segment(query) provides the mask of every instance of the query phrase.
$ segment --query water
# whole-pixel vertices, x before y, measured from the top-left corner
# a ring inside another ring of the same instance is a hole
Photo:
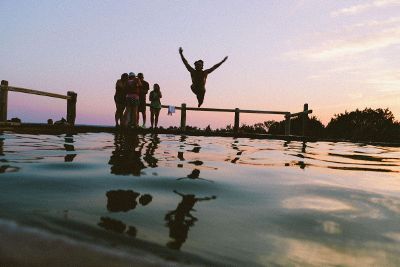
[[[132,255],[162,258],[161,265],[174,264],[245,266],[322,266],[400,266],[400,148],[366,145],[341,142],[287,142],[280,140],[259,140],[242,138],[200,137],[165,135],[116,135],[105,133],[54,136],[18,134],[7,132],[0,135],[0,228],[9,233],[5,225],[16,224],[7,244],[17,249],[18,232],[33,228],[78,242]],[[28,256],[19,254],[20,260]]]

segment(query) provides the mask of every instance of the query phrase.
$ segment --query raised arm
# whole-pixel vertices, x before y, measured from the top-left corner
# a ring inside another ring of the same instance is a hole
[[[179,53],[181,57],[181,59],[188,71],[191,72],[195,70],[189,65],[189,64],[186,59],[183,55],[183,50],[181,46],[179,49]]]
[[[214,66],[209,69],[205,70],[206,73],[210,73],[212,72],[225,62],[228,58],[227,55],[222,61],[214,65]]]

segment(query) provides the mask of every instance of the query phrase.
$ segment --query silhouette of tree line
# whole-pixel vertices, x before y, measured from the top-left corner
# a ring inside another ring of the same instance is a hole
[[[355,141],[371,141],[400,142],[400,122],[395,120],[393,113],[387,108],[385,109],[377,108],[379,109],[366,108],[362,110],[357,109],[354,111],[335,114],[326,126],[315,116],[307,117],[304,135],[307,136],[320,138],[345,139]],[[285,135],[285,120],[280,121],[269,120],[261,123],[256,123],[252,125],[241,124],[239,132],[245,133]],[[291,119],[291,135],[303,135],[303,118],[300,116]],[[204,131],[219,133],[228,133],[233,131],[233,125],[227,125],[227,127],[213,130],[208,126]],[[199,130],[197,127],[190,127],[188,129]]]

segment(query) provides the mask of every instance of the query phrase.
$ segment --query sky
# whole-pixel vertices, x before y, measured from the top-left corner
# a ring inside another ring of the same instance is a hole
[[[115,106],[113,98],[116,80],[125,72],[142,72],[149,84],[159,83],[163,95],[162,104],[179,106],[184,103],[191,107],[197,106],[196,96],[190,91],[191,77],[179,58],[178,48],[183,47],[183,52],[190,64],[202,58],[207,69],[228,56],[228,60],[208,77],[204,107],[300,112],[306,102],[315,116],[326,125],[335,114],[365,108],[389,108],[400,121],[400,0],[365,0],[361,1],[343,0],[334,1],[324,0],[235,0],[169,1],[165,0],[131,1],[44,0],[40,1],[0,0],[0,79],[9,81],[9,85],[63,94],[74,90],[78,95],[76,124],[114,125]],[[8,117],[20,117],[22,121],[45,122],[50,118],[57,120],[66,115],[66,100],[9,92]],[[233,123],[234,113],[187,112],[187,125],[217,128]],[[254,123],[269,120],[282,120],[283,116],[241,114],[241,123]],[[160,126],[178,126],[180,121],[179,111],[170,116],[162,109],[160,116]]]

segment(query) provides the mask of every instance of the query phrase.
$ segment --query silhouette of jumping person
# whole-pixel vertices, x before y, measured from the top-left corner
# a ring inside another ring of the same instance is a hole
[[[173,192],[181,196],[182,200],[178,205],[176,209],[168,212],[165,216],[166,226],[170,227],[169,228],[169,236],[174,240],[167,243],[168,248],[179,250],[183,243],[186,241],[188,233],[190,227],[193,226],[195,221],[198,219],[192,215],[190,211],[194,211],[193,207],[198,201],[202,201],[216,199],[216,196],[209,197],[197,198],[192,194],[182,194],[174,190]]]
[[[183,55],[183,50],[181,46],[179,49],[180,56],[185,66],[190,73],[192,81],[191,89],[196,96],[197,96],[198,102],[198,107],[200,107],[203,103],[206,90],[205,86],[206,82],[207,76],[216,69],[223,63],[226,61],[228,57],[226,57],[220,62],[216,64],[212,67],[209,69],[203,70],[203,66],[204,64],[203,60],[197,60],[194,64],[195,68],[189,65],[189,64],[186,59]]]

